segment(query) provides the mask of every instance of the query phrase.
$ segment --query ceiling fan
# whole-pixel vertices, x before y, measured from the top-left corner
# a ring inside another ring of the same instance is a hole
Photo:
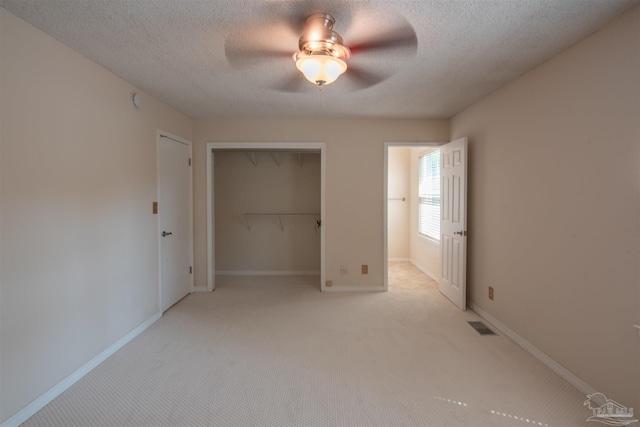
[[[343,90],[358,90],[373,86],[389,78],[397,69],[399,64],[415,55],[418,45],[416,34],[412,26],[403,18],[388,19],[384,16],[374,22],[366,23],[353,31],[348,31],[352,43],[347,44],[334,28],[336,21],[331,14],[323,12],[309,14],[304,20],[296,51],[291,39],[300,21],[284,24],[277,21],[257,29],[248,28],[227,38],[225,45],[225,53],[228,61],[235,68],[245,68],[255,65],[263,66],[268,70],[282,70],[285,61],[289,61],[291,71],[282,83],[271,86],[273,89],[286,92],[297,92],[304,91],[304,78],[321,88],[334,82],[342,75],[346,83],[340,84]],[[269,64],[282,66],[269,68]],[[372,27],[378,30],[372,32]]]

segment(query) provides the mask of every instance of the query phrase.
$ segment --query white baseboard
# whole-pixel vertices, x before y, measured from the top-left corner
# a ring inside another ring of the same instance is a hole
[[[214,275],[221,276],[320,276],[320,270],[225,270],[227,271],[220,270],[216,270]]]
[[[386,260],[389,262],[408,262],[411,260],[408,258],[394,257],[390,257]]]
[[[194,286],[192,291],[193,293],[202,292],[208,292],[208,290],[207,286]]]
[[[499,331],[517,344],[543,364],[565,380],[583,394],[588,395],[598,391],[589,385],[581,379],[560,364],[516,333],[501,322],[492,316],[474,303],[470,303],[470,308],[482,318],[492,325]]]
[[[158,312],[96,356],[74,372],[5,421],[0,426],[1,427],[16,427],[23,423],[52,401],[84,376],[109,357],[133,339],[158,320],[163,314]]]
[[[435,281],[439,283],[439,277],[431,272],[426,268],[413,259],[408,260],[415,266]]]
[[[366,285],[360,286],[356,285],[352,285],[344,286],[332,285],[334,286],[324,288],[323,291],[328,292],[384,292],[384,286]]]

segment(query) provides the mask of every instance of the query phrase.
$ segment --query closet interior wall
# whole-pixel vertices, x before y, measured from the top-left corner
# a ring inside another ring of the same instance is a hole
[[[215,267],[217,275],[235,275],[290,274],[319,275],[321,259],[320,253],[321,167],[320,152],[228,151],[214,151],[214,203]]]

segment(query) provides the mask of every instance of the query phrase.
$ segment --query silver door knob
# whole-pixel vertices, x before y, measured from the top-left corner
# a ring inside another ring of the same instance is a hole
[[[167,236],[172,235],[172,232],[168,232],[164,231],[162,233],[162,237],[166,237]]]
[[[465,231],[460,231],[458,233],[458,231],[453,233],[456,235],[466,236],[467,234],[467,232]]]

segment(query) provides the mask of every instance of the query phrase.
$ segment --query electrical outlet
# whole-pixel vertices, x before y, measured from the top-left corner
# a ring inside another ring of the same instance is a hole
[[[488,291],[488,296],[490,300],[494,300],[494,291],[493,287],[489,286]]]
[[[361,271],[363,275],[369,274],[368,273],[368,265],[362,265],[361,267]]]
[[[346,275],[348,274],[348,270],[346,265],[342,265],[340,269],[341,276],[342,275]]]

